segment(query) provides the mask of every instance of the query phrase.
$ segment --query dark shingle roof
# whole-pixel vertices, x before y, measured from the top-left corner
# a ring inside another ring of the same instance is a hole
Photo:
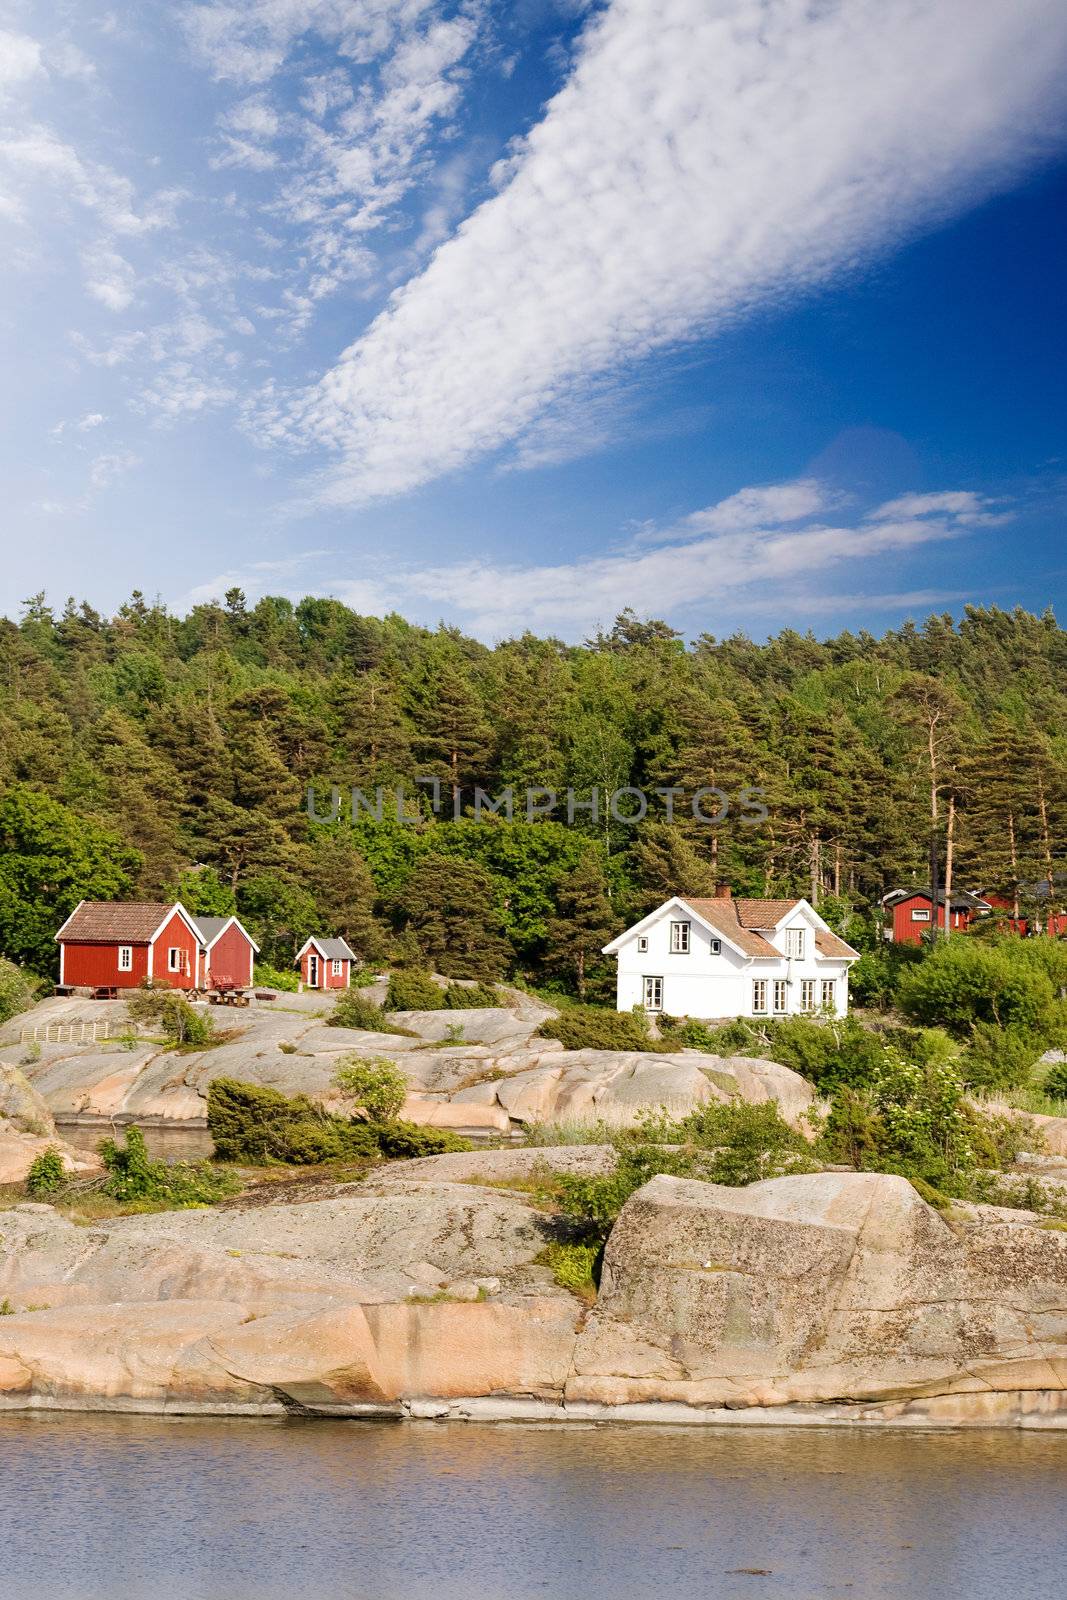
[[[314,935],[313,942],[326,959],[343,959],[352,961],[356,960],[355,954],[342,938],[321,938]]]
[[[65,942],[147,944],[173,908],[173,904],[152,902],[126,903],[86,901],[79,906],[65,924],[59,936]]]

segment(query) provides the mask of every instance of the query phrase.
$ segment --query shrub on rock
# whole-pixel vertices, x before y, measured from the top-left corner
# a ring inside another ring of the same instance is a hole
[[[417,970],[400,970],[390,975],[385,1008],[390,1011],[420,1011],[442,1009],[446,1006],[445,992],[433,980],[429,973]]]
[[[639,1012],[620,1012],[589,1006],[572,1006],[542,1023],[537,1031],[540,1036],[559,1040],[568,1049],[592,1049],[618,1051],[664,1052],[670,1050],[670,1045],[652,1037],[646,1016]]]
[[[257,1164],[314,1165],[337,1160],[371,1162],[381,1158],[411,1157],[469,1149],[471,1145],[446,1130],[423,1128],[394,1118],[372,1121],[334,1116],[306,1096],[287,1097],[276,1090],[221,1077],[211,1084],[208,1097],[208,1123],[217,1156],[226,1160]]]

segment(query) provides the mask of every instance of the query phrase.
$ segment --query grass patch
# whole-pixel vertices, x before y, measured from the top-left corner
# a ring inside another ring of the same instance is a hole
[[[594,1304],[597,1296],[600,1247],[593,1244],[553,1241],[535,1258],[536,1264],[546,1265],[551,1268],[557,1283],[563,1288],[574,1294],[588,1306]]]

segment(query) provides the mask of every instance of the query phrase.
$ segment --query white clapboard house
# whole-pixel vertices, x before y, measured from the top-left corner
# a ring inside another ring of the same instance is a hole
[[[639,1005],[649,1012],[704,1019],[783,1016],[801,1013],[848,1013],[848,970],[860,954],[835,934],[805,899],[735,899],[728,888],[720,888],[713,899],[674,896],[605,946],[604,953],[617,957],[617,1009],[625,1012]]]

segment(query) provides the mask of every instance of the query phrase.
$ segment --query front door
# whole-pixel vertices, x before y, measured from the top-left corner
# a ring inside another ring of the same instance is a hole
[[[309,955],[308,964],[308,982],[310,987],[315,988],[319,987],[319,956],[313,953]]]

